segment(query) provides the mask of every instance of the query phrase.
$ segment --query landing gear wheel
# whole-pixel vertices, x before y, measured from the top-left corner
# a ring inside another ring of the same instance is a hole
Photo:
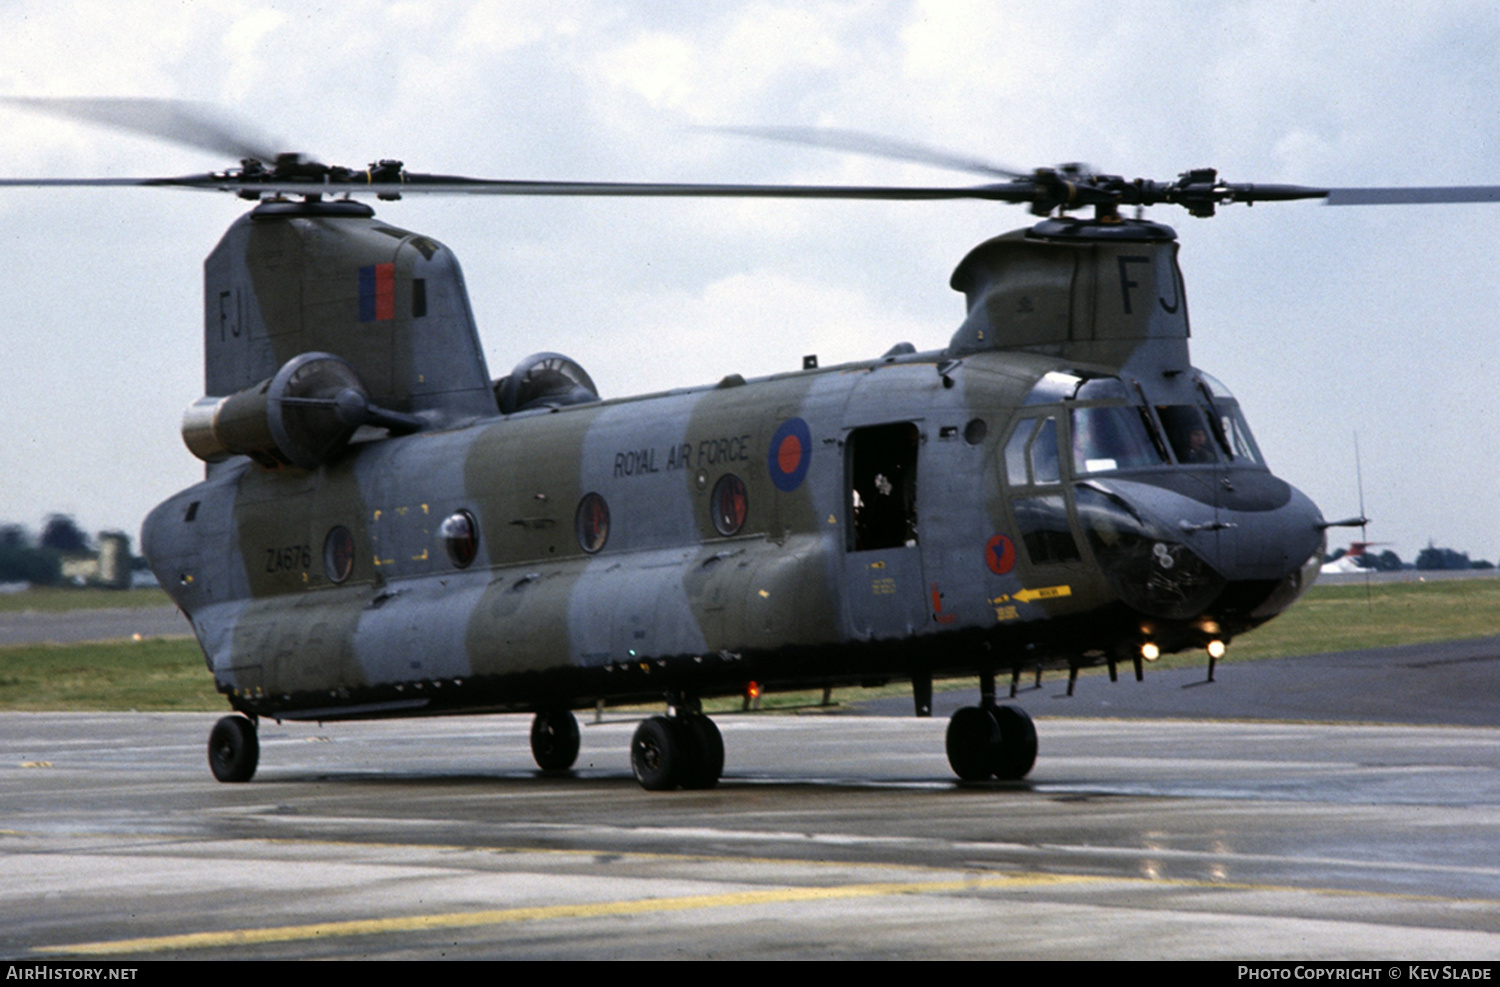
[[[544,771],[564,771],[572,767],[576,760],[580,746],[580,732],[576,718],[571,711],[564,709],[539,710],[534,717],[530,735],[531,749],[537,765]]]
[[[680,781],[685,789],[711,789],[717,784],[722,774],[724,758],[723,736],[710,718],[700,713],[682,715],[675,723],[689,753]]]
[[[995,707],[990,711],[998,724],[1000,735],[1000,744],[991,765],[994,776],[1001,780],[1018,780],[1025,777],[1034,766],[1038,749],[1038,740],[1034,724],[1029,714],[1019,707],[1007,705]]]
[[[675,789],[681,781],[685,765],[690,759],[685,737],[674,722],[665,716],[654,716],[645,720],[638,726],[631,743],[631,761],[634,773],[642,787],[650,791],[665,791]]]
[[[1002,741],[1002,731],[991,711],[980,707],[972,706],[959,709],[951,718],[946,735],[946,749],[950,766],[959,778],[966,781],[980,781],[990,778],[999,755]]]
[[[253,776],[257,768],[259,751],[257,728],[253,722],[240,714],[222,717],[214,726],[208,742],[208,762],[214,777],[221,783],[237,783],[248,782]]]

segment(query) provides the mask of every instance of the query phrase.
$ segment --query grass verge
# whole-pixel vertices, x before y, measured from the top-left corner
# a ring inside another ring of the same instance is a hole
[[[89,609],[140,608],[171,605],[172,601],[163,590],[156,588],[143,588],[124,590],[111,590],[99,588],[36,587],[18,593],[0,594],[0,613],[13,613],[30,611],[54,612]]]
[[[227,710],[227,702],[217,693],[196,640],[189,638],[58,645],[27,645],[0,649],[0,711],[182,711]]]

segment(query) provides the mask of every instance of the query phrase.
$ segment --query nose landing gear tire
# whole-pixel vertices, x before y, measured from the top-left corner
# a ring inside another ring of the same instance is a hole
[[[950,720],[946,736],[946,747],[950,765],[957,776],[964,781],[980,781],[993,777],[1002,780],[1020,780],[1034,767],[1038,746],[1034,723],[1025,711],[1015,706],[970,707],[959,709]]]
[[[989,778],[993,772],[992,767],[1001,742],[1000,727],[988,709],[972,706],[959,709],[951,718],[946,733],[946,749],[949,762],[955,774],[964,781],[981,781]]]
[[[1038,750],[1038,741],[1034,723],[1029,715],[1017,706],[995,706],[992,711],[1000,729],[1001,743],[992,767],[995,777],[1001,780],[1018,780],[1024,778],[1034,766]]]

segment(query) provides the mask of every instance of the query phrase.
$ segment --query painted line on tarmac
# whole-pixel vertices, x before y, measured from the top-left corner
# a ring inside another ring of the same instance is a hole
[[[95,956],[193,950],[314,940],[323,938],[417,932],[565,919],[581,919],[706,909],[985,890],[1013,891],[1081,885],[1120,884],[1203,889],[1217,891],[1245,891],[1493,906],[1498,901],[1488,898],[1463,898],[1395,892],[1230,881],[1099,874],[1067,875],[1023,871],[1004,875],[945,880],[858,883],[849,885],[787,887],[765,890],[671,897],[338,921],[34,947],[37,953]],[[426,850],[557,856],[594,856],[603,851],[629,858],[662,860],[713,861],[727,859],[717,855],[565,848],[504,847],[274,838],[257,842],[292,846],[309,845],[393,849],[416,847]],[[793,859],[757,856],[732,858],[736,863],[791,864],[808,867],[953,871],[953,866]],[[0,831],[9,835],[34,836],[39,834],[21,831]],[[994,844],[970,844],[971,850]]]
[[[538,921],[623,916],[676,911],[966,891],[987,888],[1014,890],[1055,885],[1104,882],[1115,879],[1087,876],[1028,874],[1014,876],[929,882],[885,882],[826,887],[798,887],[704,895],[435,914],[196,933],[111,941],[38,947],[39,952],[92,956],[185,950],[323,939],[333,937],[429,931]]]

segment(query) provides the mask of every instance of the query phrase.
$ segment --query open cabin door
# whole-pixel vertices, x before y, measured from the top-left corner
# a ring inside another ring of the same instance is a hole
[[[920,525],[918,471],[920,432],[914,423],[904,422],[855,428],[850,434],[845,449],[846,543],[846,595],[850,630],[857,638],[880,639],[909,637],[927,624],[927,609],[919,544]]]

